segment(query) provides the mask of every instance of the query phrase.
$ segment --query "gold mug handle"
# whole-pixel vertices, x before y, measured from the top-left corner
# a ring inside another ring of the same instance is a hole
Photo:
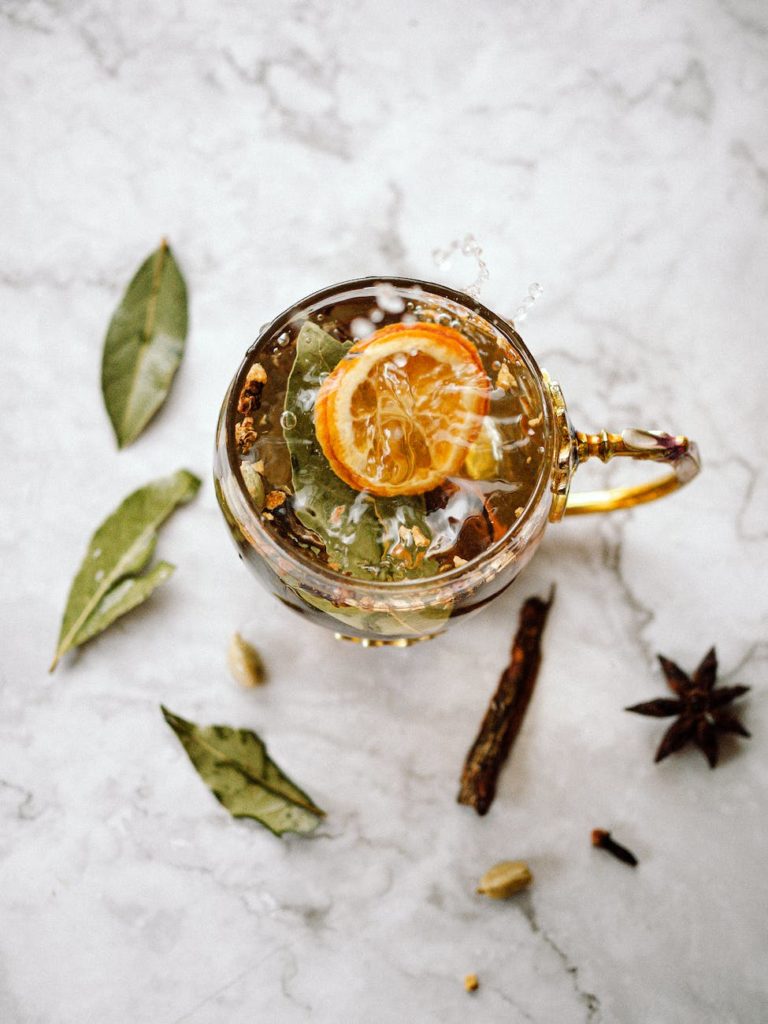
[[[577,515],[621,509],[652,501],[671,493],[695,478],[702,468],[697,445],[687,437],[631,427],[618,434],[605,431],[589,434],[572,430],[560,388],[555,382],[548,382],[559,433],[559,447],[553,485],[553,501],[549,520],[556,521],[567,515]],[[664,474],[644,483],[592,491],[569,493],[571,478],[578,465],[590,458],[598,458],[604,463],[615,457],[623,457],[664,463],[669,469]]]

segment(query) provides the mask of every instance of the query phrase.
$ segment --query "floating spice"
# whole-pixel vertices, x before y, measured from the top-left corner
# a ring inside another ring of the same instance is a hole
[[[598,829],[594,829],[591,834],[592,846],[605,850],[624,863],[632,867],[637,866],[638,862],[637,858],[630,850],[614,840],[609,831]]]
[[[749,738],[751,734],[738,719],[724,708],[749,691],[750,687],[743,685],[716,687],[717,659],[714,646],[706,655],[691,678],[673,662],[659,654],[658,658],[670,688],[678,698],[660,698],[628,707],[627,711],[653,717],[677,717],[665,733],[655,755],[656,764],[692,741],[705,756],[711,768],[717,767],[719,753],[719,735],[730,733]]]
[[[509,664],[503,674],[483,720],[477,737],[467,756],[461,778],[458,802],[474,807],[478,814],[483,815],[488,811],[495,796],[497,780],[520,728],[534,689],[541,658],[540,644],[554,593],[554,588],[548,600],[532,597],[526,600],[521,609],[518,628],[513,641]]]

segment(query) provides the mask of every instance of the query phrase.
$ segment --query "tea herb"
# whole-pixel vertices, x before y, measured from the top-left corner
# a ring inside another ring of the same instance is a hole
[[[248,370],[245,381],[238,400],[238,411],[243,414],[249,414],[258,405],[263,387],[267,380],[267,374],[263,366],[259,363],[254,363]]]
[[[234,679],[242,685],[249,688],[261,685],[265,682],[266,676],[263,663],[258,651],[239,634],[235,633],[231,638],[227,654],[227,661],[230,672]]]
[[[479,983],[478,976],[473,973],[465,976],[464,981],[464,987],[466,992],[475,992],[479,987]]]
[[[163,239],[158,249],[145,260],[131,281],[110,323],[104,344],[101,379],[103,396],[119,448],[134,442],[165,401],[183,354],[188,325],[187,292],[184,280],[168,243]]]
[[[719,754],[719,736],[730,733],[749,739],[750,733],[737,718],[724,708],[749,691],[750,686],[740,685],[716,687],[717,662],[714,646],[705,656],[691,678],[673,662],[659,654],[658,658],[670,689],[676,694],[676,698],[660,698],[628,707],[626,711],[653,717],[678,716],[664,734],[655,756],[656,764],[691,741],[702,751],[712,769],[717,766]]]
[[[220,725],[202,727],[183,719],[161,705],[163,716],[180,741],[196,770],[218,801],[236,818],[253,818],[279,837],[288,831],[307,835],[315,829],[325,813],[315,805],[309,796],[288,778],[268,755],[265,744],[253,731]]]
[[[638,865],[638,861],[635,855],[628,849],[614,840],[611,836],[610,832],[600,829],[594,829],[591,834],[591,842],[594,847],[602,849],[611,854],[616,858],[626,864],[633,867]]]
[[[286,493],[280,490],[272,490],[266,496],[265,503],[268,510],[272,511],[284,504],[286,500]]]
[[[481,725],[479,733],[467,756],[462,773],[458,802],[474,807],[478,814],[483,815],[489,810],[495,795],[497,780],[520,728],[534,688],[541,660],[541,640],[554,595],[553,589],[547,602],[535,596],[527,599],[521,609],[518,628],[513,641],[509,664],[502,675]]]
[[[247,491],[256,508],[260,513],[263,508],[265,503],[265,493],[262,473],[264,469],[263,463],[257,463],[241,462],[240,467],[241,472]]]
[[[350,343],[342,343],[312,322],[306,322],[297,336],[295,361],[288,380],[282,424],[284,436],[291,456],[294,513],[303,526],[314,533],[325,546],[329,562],[339,566],[340,570],[362,579],[396,579],[435,575],[438,564],[425,556],[424,538],[430,543],[431,532],[427,524],[424,498],[420,496],[381,499],[355,490],[339,478],[331,467],[317,440],[314,419],[314,403],[322,382],[347,352]],[[419,533],[410,533],[410,545],[402,544],[400,527]]]
[[[506,899],[530,885],[533,880],[533,876],[526,862],[522,861],[504,861],[495,865],[486,872],[479,881],[476,892],[487,896],[493,899]]]
[[[64,612],[56,652],[49,671],[54,669],[63,654],[97,635],[118,618],[145,600],[159,584],[169,577],[175,567],[165,562],[159,562],[147,573],[140,575],[152,557],[157,541],[157,530],[177,506],[190,501],[200,487],[200,480],[188,471],[180,470],[171,476],[157,480],[133,492],[98,528],[91,538],[85,557],[71,586]]]

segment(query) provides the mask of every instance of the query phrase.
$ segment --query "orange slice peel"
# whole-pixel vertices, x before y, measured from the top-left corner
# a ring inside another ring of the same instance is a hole
[[[432,323],[395,324],[382,328],[368,338],[354,344],[320,386],[315,405],[316,436],[334,472],[352,488],[385,497],[424,493],[439,485],[446,477],[458,473],[488,411],[491,384],[474,345],[456,329]]]

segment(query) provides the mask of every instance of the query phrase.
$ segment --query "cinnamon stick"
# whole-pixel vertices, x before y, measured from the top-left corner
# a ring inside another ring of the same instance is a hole
[[[460,788],[457,799],[459,803],[474,807],[478,814],[485,815],[494,799],[498,777],[519,731],[533,692],[541,660],[541,639],[554,595],[554,587],[547,601],[537,597],[528,598],[521,608],[518,628],[513,641],[509,664],[502,674],[496,691],[484,716],[477,738],[468,753],[461,776]]]

